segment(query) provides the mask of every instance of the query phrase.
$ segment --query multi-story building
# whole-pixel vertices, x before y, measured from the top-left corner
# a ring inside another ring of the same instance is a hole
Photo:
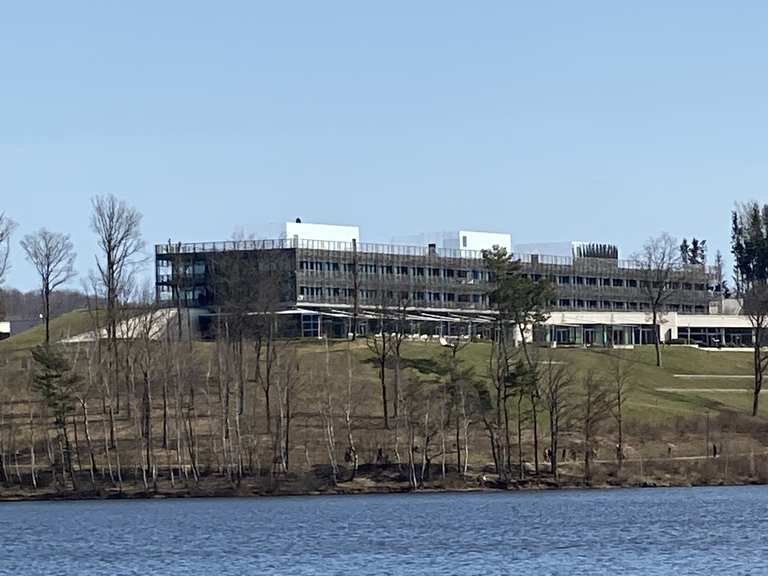
[[[156,285],[158,301],[181,303],[208,311],[201,315],[201,330],[209,331],[214,317],[235,300],[255,314],[268,305],[279,312],[285,333],[306,336],[330,335],[343,338],[356,324],[358,331],[378,330],[383,308],[403,305],[411,333],[423,335],[484,334],[495,318],[488,297],[494,280],[484,264],[483,251],[497,245],[512,249],[509,234],[461,231],[425,246],[361,243],[358,227],[309,224],[298,222],[286,224],[284,236],[280,239],[156,245]],[[521,262],[521,272],[534,279],[549,279],[556,288],[556,297],[550,304],[554,319],[536,337],[553,342],[581,344],[633,344],[653,341],[646,275],[635,262],[619,260],[616,248],[590,252],[583,243],[571,243],[571,255],[513,254]],[[713,293],[712,277],[703,265],[679,266],[669,281],[671,295],[666,299],[663,338],[679,338],[678,318],[688,317],[686,336],[723,341],[746,338],[744,326],[707,325]],[[691,332],[690,319],[704,317],[694,325],[705,332]]]

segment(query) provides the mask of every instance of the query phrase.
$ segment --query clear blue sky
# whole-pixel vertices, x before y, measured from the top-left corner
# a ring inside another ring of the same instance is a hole
[[[365,240],[385,240],[394,235],[457,228],[509,231],[517,242],[576,239],[617,243],[625,257],[653,233],[705,237],[713,249],[728,250],[729,212],[736,200],[768,200],[768,4],[761,2],[331,2],[5,2],[0,10],[0,207],[20,223],[16,239],[42,226],[73,235],[83,277],[93,267],[94,239],[88,225],[91,196],[112,192],[143,212],[146,243],[227,239],[237,227],[260,234],[266,225],[301,216],[306,221],[360,224]],[[8,285],[33,289],[36,278],[15,244]]]

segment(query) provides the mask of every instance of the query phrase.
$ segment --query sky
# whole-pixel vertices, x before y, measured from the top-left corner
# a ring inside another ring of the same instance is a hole
[[[737,200],[768,201],[768,2],[675,2],[358,2],[127,2],[7,2],[0,5],[0,209],[18,222],[6,286],[32,290],[38,282],[17,241],[41,227],[72,235],[81,279],[95,268],[96,240],[88,224],[92,197],[112,193],[141,211],[148,256],[156,242],[228,240],[237,229],[260,236],[286,220],[360,225],[363,241],[385,241],[394,236],[458,229],[510,232],[515,243],[575,240],[616,243],[626,258],[653,234],[706,238],[711,250],[728,252],[729,214]]]

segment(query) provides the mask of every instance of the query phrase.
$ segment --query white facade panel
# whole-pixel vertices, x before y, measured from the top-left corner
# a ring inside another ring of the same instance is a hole
[[[285,224],[285,237],[289,239],[310,240],[332,242],[345,242],[350,243],[354,240],[359,243],[360,239],[359,226],[347,226],[289,222]]]
[[[534,243],[516,244],[514,247],[514,253],[519,254],[534,254],[550,256],[564,257],[569,258],[574,256],[574,246],[584,244],[583,242],[569,242],[556,242]]]
[[[505,233],[483,232],[476,231],[460,230],[458,234],[457,242],[458,244],[457,248],[464,250],[477,251],[488,250],[492,249],[496,246],[505,248],[511,252],[511,235]]]

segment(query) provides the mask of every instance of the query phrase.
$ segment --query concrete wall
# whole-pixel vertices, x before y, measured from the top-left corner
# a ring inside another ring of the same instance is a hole
[[[346,226],[290,222],[285,224],[285,235],[287,239],[297,238],[301,240],[315,240],[333,242],[347,242],[351,243],[353,239],[358,242],[360,241],[359,226]]]

